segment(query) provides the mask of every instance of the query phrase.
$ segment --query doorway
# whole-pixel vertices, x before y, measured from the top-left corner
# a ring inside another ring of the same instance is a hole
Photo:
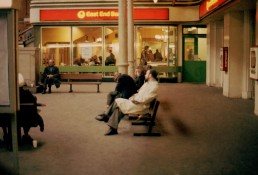
[[[205,30],[200,30],[198,31],[199,28],[195,27],[186,27],[188,28],[183,28],[184,32],[183,39],[183,68],[182,66],[183,77],[182,77],[184,82],[189,82],[204,83],[206,80],[206,67],[207,47],[207,40],[205,32]]]

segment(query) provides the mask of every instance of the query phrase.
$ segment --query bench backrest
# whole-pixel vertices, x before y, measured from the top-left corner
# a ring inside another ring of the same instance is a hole
[[[79,73],[81,74],[77,73],[79,74],[71,73],[61,73],[60,75],[61,81],[62,79],[73,80],[98,80],[98,81],[102,80],[102,74],[94,73]]]

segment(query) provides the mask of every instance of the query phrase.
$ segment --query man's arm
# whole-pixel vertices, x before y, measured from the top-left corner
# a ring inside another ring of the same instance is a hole
[[[145,104],[150,103],[153,99],[157,97],[158,93],[158,84],[154,85],[153,86],[148,88],[145,90],[144,90],[143,94],[142,92],[137,94],[133,99],[134,103],[140,104],[138,103]]]

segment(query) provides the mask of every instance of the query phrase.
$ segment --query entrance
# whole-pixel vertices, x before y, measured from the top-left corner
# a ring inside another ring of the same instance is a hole
[[[184,28],[183,29],[183,34],[184,32],[183,39],[183,65],[182,69],[183,73],[183,77],[182,77],[184,82],[193,82],[202,83],[206,81],[206,65],[207,47],[206,28],[188,27]]]

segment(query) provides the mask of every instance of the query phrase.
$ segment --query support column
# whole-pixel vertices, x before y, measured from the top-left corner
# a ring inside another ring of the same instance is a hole
[[[119,0],[119,5],[118,3],[119,9],[119,24],[118,26],[119,30],[118,35],[119,43],[119,52],[118,65],[117,63],[118,68],[118,72],[123,74],[127,74],[128,70],[128,58],[127,41],[127,16],[126,18],[127,10],[127,0]]]
[[[242,84],[243,66],[242,68],[243,60],[243,37],[244,39],[243,32],[243,12],[239,11],[237,12],[233,12],[227,13],[224,17],[224,47],[228,47],[228,72],[224,72],[223,89],[223,95],[229,97],[237,98],[241,98],[242,96]]]
[[[251,80],[249,76],[249,72],[250,58],[249,60],[250,54],[250,47],[253,45],[252,40],[254,35],[253,32],[253,22],[252,17],[254,18],[255,16],[249,11],[244,11],[244,23],[243,28],[244,26],[244,31],[243,36],[244,34],[245,38],[243,42],[243,64],[243,74],[242,93],[242,98],[247,99],[251,98],[251,90],[252,92]]]
[[[255,45],[258,45],[258,0],[256,0],[256,10],[255,25]],[[258,81],[255,81],[255,107],[254,111],[255,115],[258,115]]]
[[[134,7],[133,0],[128,0],[128,31],[128,61],[129,65],[128,70],[128,74],[133,77],[134,75],[135,70],[134,66],[135,62],[134,55],[134,28],[133,11]]]
[[[213,45],[215,38],[213,37],[214,35],[214,23],[209,23],[207,26],[207,52],[206,69],[206,85],[208,86],[212,86],[213,84],[213,63],[214,59],[213,54],[214,49],[212,48],[214,47]]]
[[[220,69],[220,49],[223,45],[223,22],[221,21],[217,21],[215,22],[209,23],[207,27],[208,27],[207,40],[208,51],[207,52],[208,54],[206,66],[206,84],[209,86],[222,87],[222,76],[223,72]]]

